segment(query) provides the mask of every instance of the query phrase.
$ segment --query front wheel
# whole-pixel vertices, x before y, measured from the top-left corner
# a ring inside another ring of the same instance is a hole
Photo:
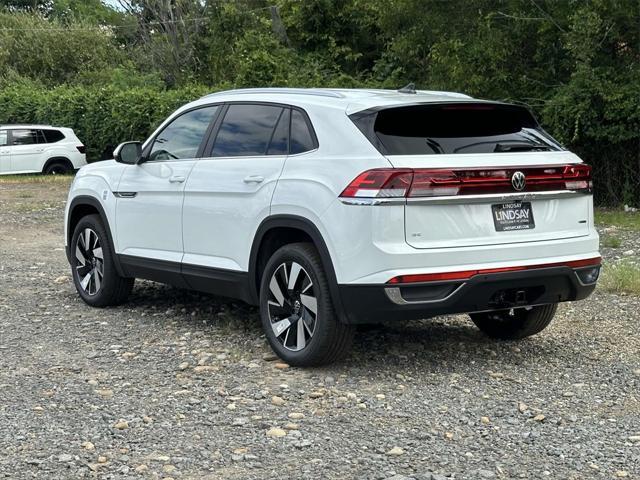
[[[114,262],[114,253],[99,215],[93,214],[82,218],[75,227],[70,246],[72,272],[74,284],[81,298],[89,305],[99,307],[119,304],[125,301],[132,289],[134,282],[134,278],[126,278],[119,276]]]
[[[313,366],[331,363],[343,358],[349,350],[354,334],[354,327],[340,322],[335,312],[330,294],[328,281],[318,253],[311,243],[296,243],[287,245],[276,251],[268,261],[261,279],[260,292],[260,313],[264,330],[270,344],[277,355],[290,365],[299,366]]]
[[[470,314],[471,319],[480,330],[490,337],[505,340],[515,340],[524,338],[538,333],[547,327],[552,320],[557,310],[557,304],[550,304],[540,306],[516,308],[507,310],[501,310],[489,312],[475,313]]]

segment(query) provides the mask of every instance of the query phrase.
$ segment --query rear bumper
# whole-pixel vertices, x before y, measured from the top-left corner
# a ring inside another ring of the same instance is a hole
[[[585,268],[574,269],[564,266],[554,267],[503,273],[480,274],[463,281],[459,280],[410,284],[356,285],[346,284],[340,285],[339,289],[347,323],[375,323],[387,321],[422,319],[439,315],[475,312],[579,300],[589,297],[597,283],[584,284],[577,275]]]

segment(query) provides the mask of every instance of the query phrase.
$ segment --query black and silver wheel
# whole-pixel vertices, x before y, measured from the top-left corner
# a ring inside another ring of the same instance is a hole
[[[316,324],[317,312],[317,299],[315,295],[314,286],[310,276],[300,264],[295,261],[289,261],[281,264],[272,275],[269,284],[267,308],[273,334],[285,349],[292,351],[302,351],[313,336]]]
[[[347,352],[352,340],[354,330],[352,326],[341,323],[335,314],[325,273],[319,256],[313,245],[306,243],[298,243],[285,246],[274,253],[267,263],[261,279],[260,300],[261,318],[266,335],[273,349],[283,360],[292,365],[307,366],[330,363],[343,357]]]
[[[557,304],[548,304],[539,306],[529,307],[525,307],[470,314],[471,319],[478,328],[484,333],[490,337],[505,340],[515,340],[524,338],[539,333],[550,324],[557,310]]]
[[[104,264],[103,251],[101,243],[97,233],[89,227],[85,227],[80,233],[77,238],[75,246],[75,266],[76,272],[80,281],[80,286],[85,293],[90,296],[96,295],[99,291],[101,287],[104,274]]]
[[[76,226],[70,244],[70,258],[74,283],[81,298],[89,305],[98,307],[121,304],[128,296],[133,286],[134,279],[119,276],[114,263],[113,251],[104,227],[99,216],[94,214],[83,217]]]

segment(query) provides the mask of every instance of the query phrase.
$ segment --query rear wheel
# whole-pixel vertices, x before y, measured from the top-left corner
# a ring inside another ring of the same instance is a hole
[[[340,322],[334,310],[330,294],[328,281],[317,251],[313,245],[308,243],[295,243],[283,247],[276,251],[268,261],[261,279],[260,294],[260,312],[264,330],[270,344],[276,354],[286,362],[295,366],[313,366],[331,363],[344,357],[348,351],[354,335],[354,327]]]
[[[99,307],[117,305],[125,301],[132,289],[134,282],[134,278],[125,278],[118,275],[114,260],[114,254],[100,217],[96,213],[82,218],[75,227],[70,245],[73,281],[80,296],[89,305]]]
[[[557,304],[549,304],[547,305],[510,309],[470,314],[471,319],[480,330],[490,337],[498,339],[509,340],[515,340],[524,338],[538,333],[547,327],[555,315],[557,308]]]
[[[53,175],[67,174],[72,171],[72,166],[66,161],[61,160],[59,161],[55,161],[46,166],[43,172],[44,174]]]

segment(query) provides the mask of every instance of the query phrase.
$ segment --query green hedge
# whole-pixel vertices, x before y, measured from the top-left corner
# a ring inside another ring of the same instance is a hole
[[[100,160],[104,153],[121,142],[129,140],[143,140],[175,109],[210,92],[208,88],[197,86],[165,91],[151,88],[137,88],[124,90],[110,87],[102,88],[71,87],[63,86],[51,89],[39,89],[24,84],[0,90],[0,124],[25,123],[48,124],[73,128],[76,134],[87,147],[87,158],[89,162]]]

